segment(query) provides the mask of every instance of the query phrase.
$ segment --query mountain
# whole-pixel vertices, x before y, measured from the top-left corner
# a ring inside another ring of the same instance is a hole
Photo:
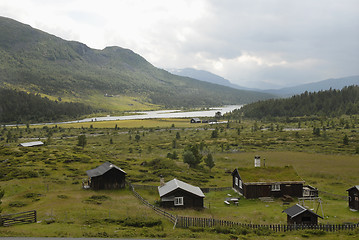
[[[178,76],[153,66],[141,56],[128,49],[117,47],[107,47],[102,50],[91,49],[81,42],[67,41],[8,18],[0,17],[0,87],[15,89],[47,96],[51,99],[61,98],[65,101],[75,101],[91,105],[95,107],[118,110],[121,104],[123,110],[133,110],[134,106],[140,109],[153,104],[168,107],[185,107],[216,106],[230,104],[243,104],[274,97],[270,94],[240,90],[196,80],[192,78]]]
[[[216,84],[225,86],[237,89],[244,89],[248,90],[249,89],[232,83],[228,80],[222,77],[207,71],[194,69],[192,68],[185,68],[183,69],[168,69],[168,71],[172,73],[177,75],[182,76],[193,78],[198,80]]]
[[[334,89],[340,90],[346,86],[357,85],[359,85],[359,75],[355,76],[354,76],[339,78],[334,78],[320,81],[296,86],[278,89],[265,90],[262,92],[264,92],[285,97],[289,97],[298,94],[304,93],[305,91],[312,92],[316,92],[325,90]]]
[[[247,90],[267,93],[283,97],[289,97],[298,94],[304,93],[305,91],[312,92],[323,91],[321,90],[337,89],[339,90],[346,86],[355,85],[359,85],[359,76],[355,76],[323,80],[324,81],[315,82],[296,86],[277,89],[272,89],[262,90],[253,88],[249,88],[237,85],[232,83],[228,80],[224,78],[204,70],[198,70],[190,68],[185,68],[183,69],[169,69],[170,72],[177,75],[190,77],[196,79],[229,87],[237,89]]]

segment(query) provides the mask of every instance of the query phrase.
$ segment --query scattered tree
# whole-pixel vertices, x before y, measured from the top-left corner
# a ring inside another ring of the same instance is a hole
[[[205,162],[206,166],[210,168],[210,172],[211,170],[215,165],[213,157],[211,153],[209,153],[205,159]]]
[[[349,139],[347,135],[345,133],[345,135],[343,139],[343,143],[344,145],[348,145],[349,143]]]
[[[140,139],[141,138],[139,134],[136,134],[135,136],[135,140],[138,142]]]
[[[211,138],[218,138],[218,130],[216,129],[212,131]]]
[[[82,147],[83,149],[87,143],[86,135],[79,135],[78,138],[78,143],[77,145]]]
[[[1,187],[0,185],[0,206],[2,203],[1,199],[3,198],[5,192],[4,191]],[[2,211],[1,206],[0,208],[0,214]]]

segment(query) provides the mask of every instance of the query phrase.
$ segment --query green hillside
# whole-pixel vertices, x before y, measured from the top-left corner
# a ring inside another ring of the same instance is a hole
[[[244,116],[250,118],[254,118],[258,119],[278,117],[289,117],[312,116],[335,116],[359,114],[359,86],[349,86],[344,88],[341,90],[336,90],[330,89],[330,90],[311,93],[306,92],[300,95],[296,95],[287,99],[274,99],[252,103],[244,106],[240,110],[236,110],[231,113],[232,117]]]
[[[46,97],[42,97],[39,95],[30,94],[9,89],[0,88],[0,124],[9,123],[28,123],[50,121],[66,120],[76,118],[86,114],[94,113],[96,110],[81,103],[73,103],[63,102],[59,99],[55,101],[51,101]]]
[[[136,108],[140,109],[151,104],[167,107],[186,107],[215,106],[227,104],[244,104],[273,97],[272,95],[254,92],[233,89],[171,74],[167,71],[156,68],[140,56],[130,50],[117,47],[108,47],[102,50],[92,49],[79,42],[67,41],[7,18],[0,17],[0,87],[13,88],[49,96],[56,98],[60,97],[66,101],[82,102],[97,107],[113,110],[125,110],[119,96],[133,99],[127,104],[128,111],[133,109],[134,104],[141,102]],[[112,98],[104,97],[105,93],[114,97]]]

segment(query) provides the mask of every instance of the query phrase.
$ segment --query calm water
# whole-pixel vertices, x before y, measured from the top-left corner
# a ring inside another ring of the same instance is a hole
[[[212,108],[208,110],[203,111],[183,112],[179,110],[167,110],[153,111],[135,112],[134,115],[122,116],[116,116],[98,117],[88,118],[80,120],[65,122],[66,123],[86,122],[103,121],[127,120],[145,119],[166,118],[185,118],[200,117],[198,118],[205,117],[214,117],[216,112],[220,112],[223,114],[233,111],[234,109],[238,109],[242,107],[242,105],[232,105],[216,108]]]

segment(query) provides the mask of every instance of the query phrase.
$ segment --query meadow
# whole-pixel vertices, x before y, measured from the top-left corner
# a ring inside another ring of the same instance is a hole
[[[159,186],[159,176],[163,175],[166,181],[176,178],[201,187],[230,187],[232,182],[231,173],[236,167],[252,167],[255,154],[266,159],[266,166],[293,166],[301,178],[321,191],[320,196],[323,202],[324,219],[320,219],[320,223],[337,224],[348,222],[355,223],[359,222],[359,212],[350,212],[347,201],[341,197],[347,195],[346,189],[358,184],[359,168],[359,124],[356,116],[344,116],[340,118],[331,118],[285,119],[273,122],[266,122],[237,119],[230,119],[228,123],[215,125],[189,123],[189,119],[169,119],[98,122],[43,126],[0,127],[0,186],[6,191],[2,201],[2,214],[12,213],[30,210],[37,210],[39,223],[0,228],[0,236],[111,237],[180,238],[227,239],[235,238],[235,234],[224,233],[217,229],[173,229],[173,225],[167,220],[140,203],[128,189],[113,191],[95,191],[82,189],[82,181],[87,179],[86,170],[93,169],[108,160],[128,172],[127,179],[135,184]],[[169,210],[173,215],[210,217],[247,223],[270,224],[286,223],[286,216],[282,211],[286,208],[278,198],[272,203],[265,203],[258,200],[240,199],[238,206],[227,206],[223,202],[228,195],[236,196],[234,191],[207,192],[203,210]],[[305,239],[315,237],[325,239],[355,239],[357,232],[321,233],[306,231],[300,231],[291,233],[266,233],[266,239]],[[203,162],[195,168],[191,168],[183,162],[182,153],[188,144],[197,145],[204,158],[209,153],[213,154],[215,165],[211,170]],[[156,204],[159,199],[157,191],[153,190],[137,189],[139,193],[152,204]],[[46,143],[42,147],[24,148],[17,146],[21,142],[40,140]],[[261,233],[249,231],[239,237],[243,239],[262,239]],[[86,145],[78,146],[80,135],[86,135]],[[217,131],[217,136],[213,137],[213,131]],[[315,209],[314,203],[308,203]]]

